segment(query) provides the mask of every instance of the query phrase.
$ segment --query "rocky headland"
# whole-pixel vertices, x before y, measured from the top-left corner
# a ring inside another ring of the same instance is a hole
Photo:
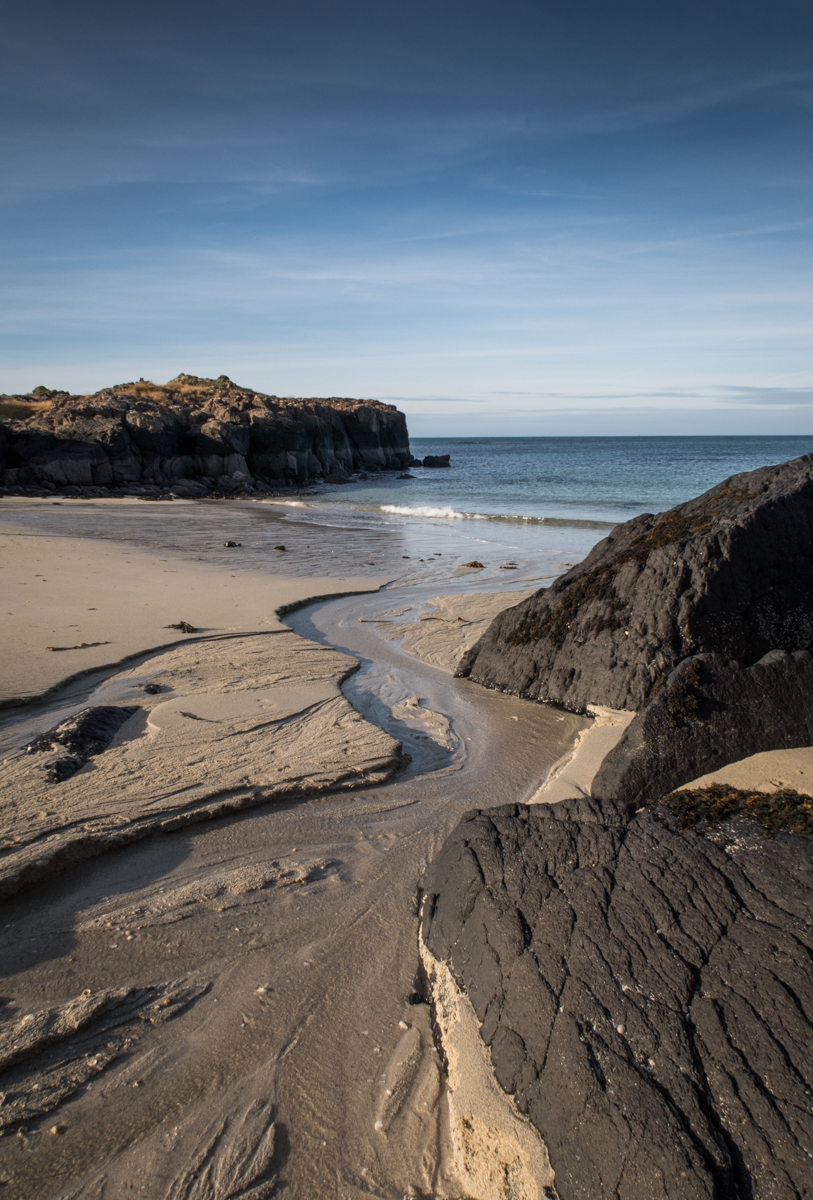
[[[54,491],[95,495],[169,492],[182,498],[272,490],[319,481],[345,482],[353,475],[420,465],[411,455],[405,416],[393,406],[375,401],[342,398],[298,399],[265,395],[240,386],[223,376],[213,380],[182,374],[161,387],[144,380],[118,385],[84,397],[38,388],[31,395],[0,398],[0,483],[5,491],[24,494]]]

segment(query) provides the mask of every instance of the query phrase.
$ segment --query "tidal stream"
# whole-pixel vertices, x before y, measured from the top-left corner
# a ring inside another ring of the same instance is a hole
[[[6,902],[0,951],[6,1001],[23,1013],[104,987],[143,986],[192,974],[212,986],[188,1011],[153,1031],[58,1111],[66,1136],[48,1136],[49,1118],[0,1143],[0,1166],[20,1200],[102,1200],[123,1195],[228,1200],[239,1143],[259,1172],[257,1197],[278,1193],[301,1200],[459,1196],[445,1135],[442,1061],[433,1042],[429,1008],[416,997],[418,897],[422,873],[464,811],[526,800],[587,722],[581,718],[483,689],[416,660],[377,632],[375,619],[396,603],[418,604],[440,591],[436,579],[310,606],[285,618],[296,633],[347,652],[362,664],[343,686],[358,711],[400,739],[411,761],[387,786],[256,809],[173,834],[157,836],[72,868]],[[126,909],[157,888],[168,894],[222,871],[273,860],[319,865],[302,885],[255,890],[221,911],[202,905],[175,923],[146,926],[130,941],[82,923],[88,912]],[[405,704],[429,715],[406,722],[393,714]]]

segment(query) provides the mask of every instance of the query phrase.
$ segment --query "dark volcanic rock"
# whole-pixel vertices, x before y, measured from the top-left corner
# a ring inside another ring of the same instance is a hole
[[[52,782],[61,782],[70,777],[83,767],[88,759],[103,752],[125,721],[138,711],[138,706],[96,706],[81,711],[40,736],[26,746],[26,753],[53,751],[63,746],[70,753],[66,756],[53,761],[49,764],[48,778]]]
[[[499,615],[461,662],[457,674],[494,688],[582,711],[590,703],[621,709],[639,709],[655,687],[685,657],[714,650],[750,666],[772,649],[796,650],[813,649],[813,456],[808,455],[788,463],[734,476],[699,497],[658,516],[643,515],[619,527],[595,546],[585,561],[527,600]]]
[[[787,833],[768,838],[747,821],[721,827],[713,836],[677,831],[666,809],[636,814],[630,805],[581,799],[550,806],[511,806],[466,815],[428,871],[421,936],[436,959],[446,960],[477,1011],[499,1082],[539,1131],[548,1148],[560,1200],[770,1200],[809,1197],[813,1183],[813,860],[811,838]]]
[[[450,466],[450,455],[429,456],[425,456],[422,461],[422,465],[427,468],[446,468]]]
[[[402,470],[412,461],[405,418],[393,405],[352,399],[298,400],[263,395],[238,386],[225,377],[212,381],[182,374],[162,388],[144,381],[106,389],[88,398],[55,393],[47,410],[0,425],[0,483],[13,491],[24,487],[91,488],[126,488],[143,485],[171,488],[176,495],[191,497],[215,492],[222,494],[251,491],[271,480],[282,486],[326,477],[343,481],[351,471],[384,469]]]
[[[663,796],[693,779],[755,753],[813,745],[813,656],[807,651],[793,652],[773,651],[747,669],[719,654],[704,654],[685,660],[672,672],[661,689],[634,718],[615,747],[606,755],[592,784],[593,796],[640,802]]]

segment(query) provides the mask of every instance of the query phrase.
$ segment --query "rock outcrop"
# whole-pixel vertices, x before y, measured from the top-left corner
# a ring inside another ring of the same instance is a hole
[[[640,803],[665,795],[691,780],[759,752],[813,746],[813,656],[807,651],[788,653],[777,649],[747,668],[719,654],[704,654],[682,661],[643,709],[638,712],[618,742],[603,760],[590,788],[594,796]]]
[[[26,753],[31,753],[67,750],[67,755],[51,762],[47,778],[49,782],[61,782],[70,777],[83,767],[89,759],[103,752],[123,724],[139,710],[137,706],[104,705],[85,709],[61,722],[57,726],[36,738],[26,746]]]
[[[782,465],[733,476],[706,493],[661,515],[644,514],[614,529],[578,566],[532,597],[499,615],[484,635],[463,658],[456,673],[490,687],[584,712],[589,703],[637,711],[683,658],[716,651],[748,667],[774,648],[789,651],[813,649],[813,456],[808,455]]]
[[[235,384],[223,376],[214,381],[181,374],[162,388],[147,382],[121,385],[84,397],[53,393],[46,408],[32,401],[33,415],[0,424],[0,483],[13,492],[28,487],[49,489],[82,488],[129,489],[147,486],[189,496],[282,487],[322,479],[343,483],[353,471],[402,470],[412,463],[405,417],[395,407],[370,400],[282,398],[260,394]]]
[[[548,1149],[559,1200],[794,1200],[810,1193],[813,1156],[813,860],[810,837],[781,833],[772,838],[749,822],[737,821],[708,832],[680,831],[666,808],[636,813],[633,805],[579,799],[552,806],[508,806],[465,816],[430,868],[425,883],[421,939],[435,961],[447,963],[474,1006],[500,1084],[540,1133]]]

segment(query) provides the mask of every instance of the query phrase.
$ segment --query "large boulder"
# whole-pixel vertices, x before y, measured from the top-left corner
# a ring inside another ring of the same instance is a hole
[[[808,455],[782,465],[733,476],[697,498],[658,515],[644,514],[616,528],[592,550],[583,562],[532,597],[500,614],[461,662],[456,673],[490,687],[583,712],[590,703],[637,711],[683,658],[716,651],[749,666],[777,647],[789,651],[813,649],[813,456]]]
[[[747,821],[707,833],[679,830],[666,809],[635,813],[634,806],[580,799],[549,806],[511,806],[467,814],[450,837],[426,875],[422,927],[427,962],[446,962],[473,1006],[499,1082],[539,1132],[548,1149],[559,1200],[793,1200],[810,1195],[813,1174],[813,858],[809,836],[782,833],[770,838]]]
[[[144,485],[168,487],[179,479],[224,491],[251,490],[256,480],[303,484],[318,478],[369,469],[402,470],[411,460],[405,416],[391,405],[353,399],[304,400],[266,396],[234,384],[224,376],[212,381],[182,374],[162,388],[144,381],[106,389],[88,398],[55,393],[48,408],[37,407],[34,415],[0,424],[0,485],[13,489],[24,486],[121,487]]]
[[[594,796],[640,803],[665,795],[684,784],[721,767],[760,752],[813,746],[813,656],[807,651],[788,652],[776,650],[748,668],[720,654],[704,654],[684,660],[628,726],[620,739],[603,760],[590,788]]]

